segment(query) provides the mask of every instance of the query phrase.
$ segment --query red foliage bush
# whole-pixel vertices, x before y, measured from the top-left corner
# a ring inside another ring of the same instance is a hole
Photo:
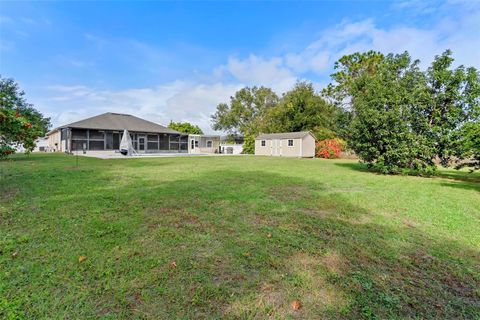
[[[337,139],[325,139],[327,140],[318,141],[316,144],[316,157],[330,159],[339,158],[343,150],[343,146],[344,144],[341,140]]]

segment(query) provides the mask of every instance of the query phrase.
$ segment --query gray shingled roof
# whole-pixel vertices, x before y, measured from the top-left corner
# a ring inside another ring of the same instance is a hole
[[[300,139],[306,136],[306,135],[310,135],[314,136],[308,131],[304,131],[306,132],[295,132],[279,133],[265,134],[261,134],[255,138],[257,139],[255,140],[261,140],[282,139]]]
[[[152,122],[127,114],[111,113],[110,112],[68,124],[60,127],[61,128],[77,128],[88,129],[111,130],[125,130],[140,132],[165,133],[174,133],[178,134],[180,132]]]

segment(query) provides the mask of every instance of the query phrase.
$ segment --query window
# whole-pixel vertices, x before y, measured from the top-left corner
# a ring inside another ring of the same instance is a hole
[[[261,146],[266,146],[266,141],[264,140],[261,141]]]
[[[206,146],[208,148],[212,148],[213,142],[210,140],[208,140]]]
[[[197,140],[196,142],[195,140],[195,147],[198,148],[198,144],[199,145]]]
[[[293,146],[294,144],[293,143],[293,139],[289,139],[288,142],[288,146]]]

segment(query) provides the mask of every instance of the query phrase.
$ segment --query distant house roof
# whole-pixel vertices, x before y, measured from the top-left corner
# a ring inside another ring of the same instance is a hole
[[[262,140],[281,139],[301,139],[306,136],[310,135],[315,138],[315,137],[312,133],[308,131],[303,131],[305,132],[291,132],[281,133],[261,134],[255,138],[257,139],[255,140]]]
[[[174,133],[179,134],[179,132],[177,131],[163,126],[128,114],[112,113],[109,112],[75,122],[62,126],[56,129],[67,128],[87,129],[110,130],[125,130],[140,132],[165,133]]]

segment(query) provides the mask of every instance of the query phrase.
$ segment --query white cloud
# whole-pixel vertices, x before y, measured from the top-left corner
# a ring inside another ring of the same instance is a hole
[[[39,100],[38,105],[43,110],[47,110],[46,115],[51,116],[55,127],[105,112],[117,112],[131,114],[162,124],[166,125],[171,121],[187,121],[197,124],[206,132],[212,132],[210,120],[210,116],[215,110],[218,103],[226,101],[241,87],[237,85],[229,85],[218,83],[209,85],[192,83],[181,81],[176,81],[152,88],[136,88],[116,91],[110,90],[99,90],[82,86],[51,86],[44,88],[50,93],[49,97]],[[58,112],[54,110],[63,110]]]
[[[280,57],[263,58],[252,54],[247,59],[242,59],[231,57],[228,59],[228,63],[217,68],[214,73],[218,78],[227,75],[233,77],[237,83],[242,83],[246,85],[268,86],[279,92],[283,92],[291,88],[297,79],[293,72],[285,66],[284,59]]]
[[[443,8],[445,15],[432,24],[419,27],[410,26],[407,22],[382,28],[373,18],[357,21],[343,21],[333,27],[320,31],[310,44],[299,50],[273,56],[260,56],[253,53],[245,57],[231,56],[209,73],[201,73],[195,72],[189,80],[180,80],[164,83],[158,86],[120,90],[103,90],[85,86],[51,86],[41,94],[42,98],[32,101],[45,113],[53,116],[55,125],[63,124],[108,111],[120,112],[132,114],[166,125],[170,120],[179,121],[188,121],[200,125],[205,132],[212,132],[210,118],[219,102],[228,102],[230,96],[243,86],[262,85],[273,88],[276,92],[281,93],[291,88],[298,79],[313,75],[315,88],[319,90],[327,84],[335,61],[345,54],[350,54],[357,51],[376,50],[384,53],[409,51],[413,58],[421,59],[424,66],[428,65],[434,56],[441,53],[448,48],[452,49],[457,63],[480,68],[480,33],[480,8],[467,3],[460,19],[455,15],[448,16],[448,7]],[[145,51],[154,57],[147,62],[158,60],[164,61],[165,56],[137,42],[136,49]],[[105,45],[105,40],[86,33],[87,40],[100,46]],[[421,2],[411,1],[398,5],[399,8],[422,6]],[[73,66],[76,61],[70,61]]]

